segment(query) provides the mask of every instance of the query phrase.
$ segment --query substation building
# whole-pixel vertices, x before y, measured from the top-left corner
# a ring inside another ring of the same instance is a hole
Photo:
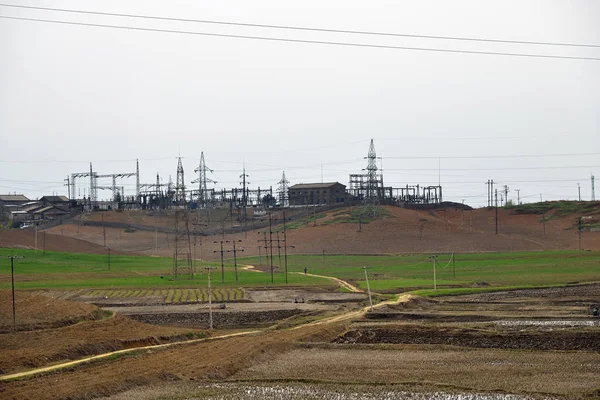
[[[346,186],[338,182],[332,182],[328,183],[308,183],[297,184],[289,187],[289,206],[315,205],[328,205],[343,204],[348,202],[350,197],[346,190]]]

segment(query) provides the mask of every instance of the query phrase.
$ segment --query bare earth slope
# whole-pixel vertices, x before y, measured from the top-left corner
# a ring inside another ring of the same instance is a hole
[[[288,223],[288,243],[295,246],[291,253],[363,254],[394,253],[516,251],[578,249],[579,245],[576,225],[578,214],[556,216],[551,209],[545,216],[549,217],[544,224],[540,214],[521,214],[509,209],[499,209],[498,234],[495,234],[495,209],[480,209],[468,211],[449,209],[430,211],[418,211],[389,206],[384,208],[381,218],[362,224],[344,222],[344,218],[336,217],[351,209],[337,209],[324,213],[317,212],[317,222],[296,220]],[[107,246],[116,251],[147,255],[171,256],[173,249],[173,234],[165,231],[139,230],[132,231],[114,227],[87,226],[83,223],[62,225],[50,229],[47,238],[47,249],[80,252],[103,252],[105,229]],[[258,255],[258,241],[261,237],[258,230],[213,236],[192,236],[195,258],[213,258],[218,245],[214,240],[244,240],[245,256]],[[0,246],[33,246],[33,232],[0,231]],[[582,249],[600,250],[600,232],[585,231],[582,236]],[[113,212],[105,214],[105,221],[125,222],[131,218],[129,214]],[[139,216],[138,220],[150,227],[155,218]],[[281,211],[274,211],[275,224],[281,223],[282,215]],[[158,219],[158,225],[164,227],[168,222]],[[282,230],[281,225],[274,225],[274,230]],[[229,220],[225,229],[232,228]],[[240,226],[234,220],[233,227]],[[591,211],[600,212],[597,208]]]

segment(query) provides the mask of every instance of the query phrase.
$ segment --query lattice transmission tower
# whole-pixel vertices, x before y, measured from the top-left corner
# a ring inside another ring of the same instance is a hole
[[[379,203],[380,190],[379,185],[380,181],[377,173],[378,169],[377,164],[377,158],[375,149],[373,139],[371,139],[368,155],[366,158],[368,162],[366,170],[367,171],[367,175],[365,203],[375,205]]]
[[[184,174],[184,169],[183,169],[181,157],[178,157],[177,174],[176,178],[175,195],[176,202],[180,205],[186,203],[185,185]]]
[[[199,166],[193,171],[198,173],[198,178],[192,181],[192,183],[198,183],[198,208],[204,208],[208,206],[210,201],[209,193],[207,187],[207,183],[217,183],[217,182],[207,177],[207,172],[213,173],[214,171],[206,166],[205,160],[203,152],[201,152],[201,156]]]
[[[175,238],[173,258],[173,278],[186,277],[193,278],[192,260],[192,256],[189,225],[189,214],[188,210],[177,209],[175,212]]]
[[[280,206],[285,207],[289,205],[288,198],[288,193],[289,183],[290,183],[286,178],[285,171],[283,171],[282,177],[280,181],[278,183],[278,192],[279,202]]]

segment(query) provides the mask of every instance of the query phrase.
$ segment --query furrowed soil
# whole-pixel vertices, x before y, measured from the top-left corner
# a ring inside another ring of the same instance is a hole
[[[90,304],[73,302],[56,299],[50,299],[46,296],[28,293],[29,292],[15,291],[16,327],[18,331],[25,331],[37,329],[58,327],[70,325],[80,321],[91,320],[95,320],[103,318],[102,312],[96,307]],[[0,333],[8,332],[13,330],[12,297],[10,290],[0,290]]]
[[[591,317],[589,307],[600,302],[598,284],[569,287],[450,297],[431,300],[412,296],[408,302],[384,305],[351,321],[301,326],[297,329],[266,329],[262,333],[211,341],[182,343],[169,348],[142,350],[126,356],[114,357],[51,374],[0,383],[0,397],[10,399],[90,399],[122,393],[121,398],[143,399],[236,398],[268,399],[277,398],[311,398],[356,399],[359,393],[381,393],[384,399],[463,399],[476,398],[510,400],[551,398],[586,399],[600,397],[600,362],[598,320]]]

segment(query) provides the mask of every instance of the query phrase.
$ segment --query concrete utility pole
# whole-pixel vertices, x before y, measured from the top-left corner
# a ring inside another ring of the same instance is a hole
[[[209,329],[213,331],[213,324],[212,307],[212,303],[211,282],[211,270],[215,269],[215,267],[206,266],[205,268],[208,272],[208,289],[209,309]]]
[[[433,260],[433,275],[434,287],[434,291],[437,291],[437,287],[436,272],[436,265],[437,255],[433,255],[429,257],[429,258]]]
[[[235,278],[236,284],[238,284],[238,278],[237,259],[237,252],[242,252],[245,250],[243,249],[237,249],[236,246],[236,242],[235,240],[232,241],[233,247],[234,260]],[[243,240],[238,240],[237,242],[241,243],[242,241]]]
[[[11,261],[11,277],[12,297],[12,301],[13,323],[13,328],[15,332],[16,330],[16,311],[14,279],[14,259],[24,259],[24,257],[22,256],[8,256],[8,257]]]
[[[504,185],[504,190],[505,194],[504,197],[505,205],[508,205],[508,195],[509,187],[506,185]]]
[[[218,242],[216,241],[213,242],[216,243],[220,243],[220,251],[218,250],[213,251],[213,253],[220,253],[221,259],[221,283],[224,283],[224,252],[223,245],[224,241],[222,240]]]
[[[283,220],[284,248],[284,253],[285,273],[285,279],[286,285],[288,282],[288,273],[287,252],[287,241],[286,222],[286,218],[285,211],[283,211]]]
[[[272,215],[270,211],[269,214],[269,233],[270,253],[270,260],[271,280],[272,285],[274,282],[274,276],[273,255],[273,250],[272,229]]]
[[[578,235],[579,249],[581,252],[582,248],[582,217],[578,217]]]
[[[518,205],[520,205],[520,189],[516,189],[518,197],[517,204]]]
[[[581,202],[581,192],[580,183],[577,183],[578,191],[578,201]]]
[[[369,299],[370,305],[370,311],[373,311],[373,306],[372,299],[369,282],[368,280],[367,267],[365,266],[363,266],[368,292]]]
[[[591,175],[591,201],[595,201],[595,179],[594,175]]]
[[[495,191],[495,233],[497,236],[498,232],[498,197],[497,188]]]

